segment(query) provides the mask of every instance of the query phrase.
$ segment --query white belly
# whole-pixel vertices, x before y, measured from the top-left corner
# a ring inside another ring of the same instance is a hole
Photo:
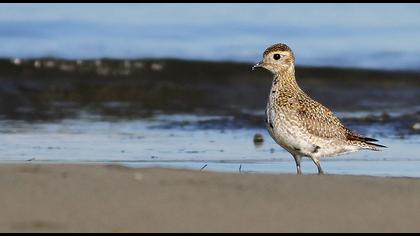
[[[266,111],[267,121],[267,127],[269,132],[271,136],[277,143],[288,151],[293,154],[306,155],[304,154],[311,153],[314,149],[314,145],[310,143],[308,139],[305,138],[306,134],[303,133],[301,129],[297,128],[296,122],[286,118],[286,114],[284,114],[280,111],[275,109],[268,106]]]

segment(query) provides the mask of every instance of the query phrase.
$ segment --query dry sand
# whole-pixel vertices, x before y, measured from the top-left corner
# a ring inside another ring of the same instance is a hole
[[[407,232],[420,231],[420,180],[407,178],[388,178],[357,176],[306,176],[239,173],[220,173],[164,169],[131,169],[119,166],[73,165],[4,165],[0,166],[0,210],[0,232],[13,232]]]

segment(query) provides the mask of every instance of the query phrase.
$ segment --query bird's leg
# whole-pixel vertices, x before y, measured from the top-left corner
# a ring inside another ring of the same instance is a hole
[[[318,175],[323,175],[324,173],[321,167],[320,162],[317,158],[311,157],[310,157],[314,163],[317,167],[318,171]]]
[[[301,169],[301,165],[300,165],[302,157],[298,155],[293,155],[295,162],[296,162],[297,174],[300,175],[302,174]]]

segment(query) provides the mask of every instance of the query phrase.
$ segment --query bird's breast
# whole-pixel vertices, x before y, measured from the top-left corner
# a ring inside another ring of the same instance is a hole
[[[313,149],[313,145],[310,142],[310,140],[305,131],[301,126],[296,113],[291,107],[287,106],[280,106],[275,98],[270,98],[267,104],[266,113],[266,118],[267,128],[271,137],[281,146],[291,153],[304,154],[309,152]]]
[[[273,106],[269,103],[266,110],[266,122],[267,128],[272,138],[281,146],[287,150],[292,151],[295,149],[299,149],[300,145],[299,142],[301,141],[299,138],[300,133],[295,123],[292,119],[290,119],[284,111],[278,107]]]

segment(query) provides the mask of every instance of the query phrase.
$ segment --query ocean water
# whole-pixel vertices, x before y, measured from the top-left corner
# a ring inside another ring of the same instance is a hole
[[[86,58],[110,57],[115,58],[160,58],[164,57],[205,60],[227,60],[251,62],[259,61],[264,48],[278,42],[285,42],[293,48],[299,65],[351,67],[386,69],[403,69],[418,70],[420,65],[420,4],[414,4],[0,4],[0,57],[15,57],[20,58],[39,57]]]

